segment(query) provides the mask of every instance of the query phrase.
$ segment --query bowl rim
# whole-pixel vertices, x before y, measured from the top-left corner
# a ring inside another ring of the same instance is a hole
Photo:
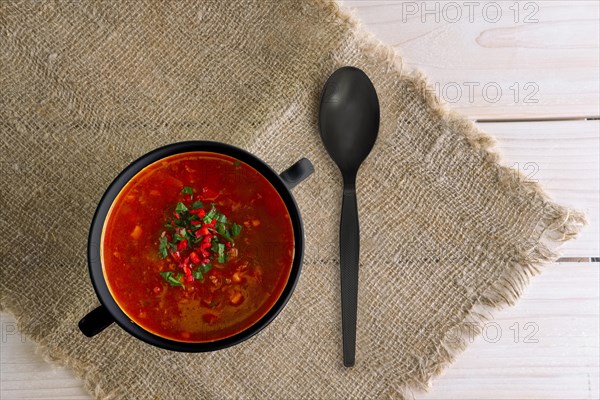
[[[143,155],[132,162],[112,181],[100,199],[92,220],[88,236],[87,253],[89,274],[97,297],[119,326],[133,336],[147,343],[164,349],[183,352],[203,352],[219,350],[235,345],[252,337],[266,327],[282,310],[290,299],[300,275],[304,253],[304,231],[300,211],[294,198],[283,179],[266,163],[252,153],[232,145],[220,142],[199,140],[172,143],[155,149]],[[119,306],[112,296],[104,277],[101,258],[101,239],[105,222],[112,204],[126,184],[144,168],[164,158],[179,154],[198,151],[223,154],[239,160],[251,166],[273,185],[283,200],[290,216],[294,238],[294,256],[288,280],[278,299],[263,317],[247,328],[231,336],[208,342],[181,342],[161,337],[146,330],[140,325],[132,321]]]

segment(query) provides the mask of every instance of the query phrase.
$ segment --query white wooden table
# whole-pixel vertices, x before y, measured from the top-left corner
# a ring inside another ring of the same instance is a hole
[[[598,1],[426,1],[344,1],[345,6],[353,8],[365,27],[385,42],[392,44],[404,58],[405,66],[425,70],[439,96],[453,108],[479,123],[483,129],[497,137],[503,163],[521,171],[541,183],[556,201],[582,210],[588,214],[589,224],[579,239],[564,246],[562,259],[546,268],[541,276],[536,277],[517,306],[497,312],[484,331],[443,375],[434,381],[430,393],[414,393],[417,399],[599,399],[599,250],[600,54],[600,6]],[[69,371],[47,363],[35,353],[35,343],[19,333],[11,316],[1,314],[0,399],[90,399],[79,380]]]

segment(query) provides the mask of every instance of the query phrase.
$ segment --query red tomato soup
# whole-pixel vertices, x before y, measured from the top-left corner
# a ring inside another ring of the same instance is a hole
[[[127,183],[113,203],[104,226],[101,252],[105,278],[112,296],[130,319],[148,331],[164,338],[185,342],[209,342],[229,337],[246,329],[263,317],[279,298],[289,278],[294,254],[294,240],[291,220],[284,202],[269,181],[248,165],[228,156],[207,152],[189,152],[168,157],[146,167]]]

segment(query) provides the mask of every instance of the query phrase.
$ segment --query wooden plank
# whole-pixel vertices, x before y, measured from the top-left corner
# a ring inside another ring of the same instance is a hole
[[[435,380],[429,393],[416,395],[416,399],[495,399],[597,399],[599,395],[599,367],[600,347],[598,342],[599,328],[599,294],[598,290],[599,270],[597,263],[551,264],[541,276],[535,278],[519,303],[514,307],[497,312],[493,320],[482,326],[486,334],[475,339],[469,347],[441,377]]]
[[[584,211],[588,218],[588,224],[577,239],[566,243],[561,250],[562,257],[600,257],[600,178],[599,174],[600,156],[600,120],[590,121],[515,122],[491,123],[480,123],[479,127],[497,138],[497,148],[502,155],[501,162],[505,165],[520,171],[531,179],[539,182],[555,202]]]
[[[393,46],[403,57],[406,66],[424,71],[428,76],[437,94],[454,109],[473,119],[481,120],[514,119],[545,119],[597,117],[600,113],[600,64],[599,1],[425,1],[383,1],[345,0],[342,4],[354,11],[365,27],[383,41]]]
[[[61,399],[86,400],[90,398],[82,383],[70,370],[48,363],[39,355],[35,353],[36,346],[34,342],[17,330],[15,320],[7,314],[3,313],[0,316],[1,331],[0,354],[0,399],[6,400],[13,399]]]
[[[522,399],[526,398],[545,399],[598,399],[598,361],[600,354],[598,341],[599,309],[598,279],[600,270],[597,263],[550,264],[541,276],[536,277],[517,306],[495,313],[495,318],[483,325],[485,336],[474,338],[473,342],[441,378],[434,380],[430,393],[415,393],[417,399]],[[20,399],[89,399],[81,383],[69,370],[46,363],[35,351],[34,343],[16,331],[14,319],[6,314],[1,314],[2,334],[0,365],[0,396],[3,400]]]

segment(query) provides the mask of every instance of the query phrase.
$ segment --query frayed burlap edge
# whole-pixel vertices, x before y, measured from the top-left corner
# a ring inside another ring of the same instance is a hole
[[[480,130],[472,121],[449,109],[439,101],[423,73],[416,70],[404,73],[402,59],[394,48],[382,42],[372,34],[361,27],[359,20],[335,0],[313,0],[322,10],[326,11],[336,23],[346,25],[365,54],[384,64],[387,71],[396,74],[399,81],[405,84],[421,96],[434,115],[439,118],[441,124],[453,132],[462,136],[475,150],[483,154],[487,163],[497,171],[499,183],[508,189],[522,191],[544,202],[545,210],[529,243],[530,247],[522,247],[519,258],[511,261],[501,277],[487,288],[463,320],[447,330],[445,339],[427,361],[419,363],[415,377],[409,381],[400,383],[389,391],[405,398],[413,397],[413,390],[428,390],[432,379],[440,374],[467,347],[467,337],[480,333],[477,328],[490,319],[492,310],[515,304],[522,294],[531,277],[538,274],[542,265],[556,260],[560,255],[555,249],[563,242],[575,238],[586,223],[585,214],[569,209],[551,202],[539,184],[528,180],[523,174],[498,164],[499,154],[492,150],[495,143],[493,138]],[[105,392],[101,386],[100,373],[91,371],[46,341],[42,335],[32,334],[25,327],[25,319],[17,306],[10,304],[4,294],[0,294],[0,311],[12,314],[16,320],[18,329],[36,342],[36,353],[41,355],[45,360],[71,369],[78,378],[82,380],[86,389],[94,398],[110,400],[123,395],[117,391]]]
[[[399,80],[420,95],[435,117],[439,118],[441,125],[458,135],[462,135],[474,150],[481,153],[489,167],[496,170],[499,183],[508,190],[521,191],[544,202],[544,214],[538,223],[530,241],[520,250],[517,259],[509,261],[509,266],[498,280],[494,282],[479,296],[478,300],[467,313],[463,320],[448,329],[442,342],[435,353],[425,362],[421,362],[413,379],[390,389],[389,393],[395,393],[405,398],[414,398],[413,390],[426,391],[430,388],[432,379],[440,375],[467,346],[469,337],[481,334],[480,327],[492,318],[491,311],[515,304],[523,293],[531,278],[540,273],[543,264],[555,261],[561,256],[556,250],[562,243],[575,238],[587,222],[584,213],[553,203],[538,183],[528,180],[526,176],[517,171],[499,164],[500,155],[494,150],[495,139],[479,129],[475,123],[449,108],[437,98],[425,74],[417,70],[403,71],[403,60],[393,47],[381,41],[368,31],[362,28],[359,19],[350,11],[342,7],[337,0],[314,0],[338,22],[347,26],[354,36],[360,48],[369,56],[384,64],[387,72],[396,74]]]

